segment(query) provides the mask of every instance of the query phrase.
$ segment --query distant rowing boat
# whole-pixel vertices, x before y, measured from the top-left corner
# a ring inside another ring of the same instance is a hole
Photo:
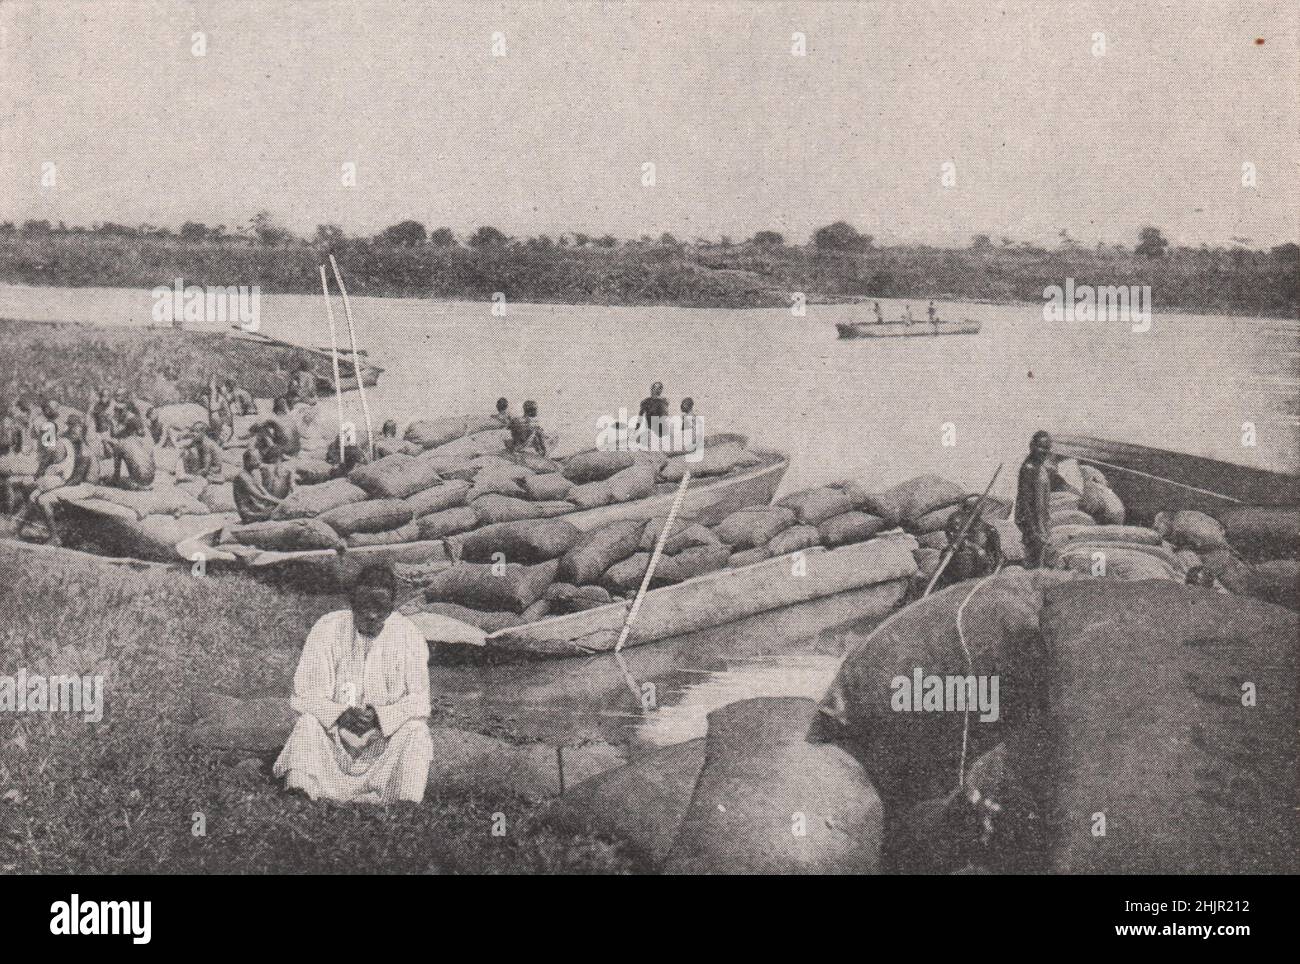
[[[846,339],[861,338],[914,337],[949,335],[976,334],[981,330],[981,323],[970,318],[957,321],[918,321],[910,323],[904,321],[837,323],[836,327],[840,338]]]

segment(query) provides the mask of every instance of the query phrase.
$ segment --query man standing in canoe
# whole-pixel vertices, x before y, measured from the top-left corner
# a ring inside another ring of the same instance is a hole
[[[1023,462],[1018,475],[1015,521],[1020,530],[1025,551],[1024,568],[1039,568],[1042,564],[1042,556],[1050,535],[1050,501],[1053,467],[1051,457],[1052,439],[1047,431],[1038,431],[1032,436],[1029,453]]]
[[[350,608],[323,615],[308,634],[294,679],[291,706],[300,714],[272,772],[285,779],[285,789],[301,791],[311,798],[366,803],[421,802],[433,753],[428,724],[430,709],[428,648],[422,632],[411,621],[393,609],[397,591],[396,577],[388,567],[375,565],[361,571],[350,593]]]
[[[641,401],[638,413],[638,418],[642,428],[653,432],[661,438],[666,425],[669,412],[669,401],[663,394],[664,388],[663,383],[658,381],[652,384],[650,391],[650,396]]]

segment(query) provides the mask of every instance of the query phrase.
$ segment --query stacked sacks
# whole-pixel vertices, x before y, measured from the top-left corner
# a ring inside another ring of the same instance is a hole
[[[660,470],[659,475],[666,482],[678,483],[688,470],[695,477],[706,477],[724,475],[756,466],[761,463],[761,458],[733,441],[715,446],[705,446],[702,457],[697,458],[691,455],[680,455],[669,458]]]
[[[539,565],[525,566],[518,563],[492,564],[458,563],[435,574],[426,581],[423,592],[424,599],[431,603],[449,603],[483,611],[503,612],[521,615],[541,599],[549,586],[554,582],[559,561],[553,560]]]
[[[460,560],[481,563],[496,561],[498,556],[508,561],[531,565],[559,558],[572,549],[581,537],[581,533],[571,524],[560,519],[541,519],[490,525],[452,539],[454,556],[458,551]]]
[[[881,518],[886,528],[913,526],[916,522],[931,513],[960,503],[966,496],[965,491],[955,484],[941,477],[930,474],[907,480],[879,494],[867,493],[856,483],[844,483],[844,489],[855,509]]]
[[[349,481],[365,491],[369,497],[379,499],[403,499],[428,489],[441,481],[441,477],[430,462],[399,452],[370,464],[357,467],[349,474]]]
[[[411,423],[404,434],[404,439],[426,450],[438,448],[466,436],[487,432],[499,428],[499,423],[489,416],[457,416],[441,418],[417,420]]]
[[[1086,524],[1065,524],[1054,527],[1043,558],[1044,567],[1066,569],[1100,578],[1127,580],[1160,579],[1181,582],[1186,577],[1187,563],[1156,531],[1142,527],[1122,525],[1093,525],[1090,518]]]
[[[1079,467],[1082,484],[1082,493],[1077,507],[1092,517],[1096,522],[1106,525],[1120,525],[1125,522],[1126,510],[1121,500],[1109,487],[1105,475],[1091,466],[1083,465]]]
[[[1017,768],[1043,800],[1047,798],[1044,871],[1068,874],[1163,873],[1194,874],[1295,873],[1297,868],[1295,789],[1297,694],[1297,615],[1282,608],[1196,588],[1159,583],[1108,585],[1086,580],[1049,589],[1041,616],[1041,631],[1051,662],[1048,691],[1043,694],[1049,739],[1028,747]],[[1106,818],[1106,836],[1093,833],[1100,812]]]

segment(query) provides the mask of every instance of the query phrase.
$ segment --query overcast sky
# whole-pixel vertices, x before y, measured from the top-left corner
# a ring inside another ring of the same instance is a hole
[[[1260,247],[1300,238],[1297,2],[1187,1],[1172,3],[807,2],[595,4],[212,0],[194,4],[167,0],[10,2],[0,5],[0,219],[178,224],[187,219],[236,226],[263,207],[300,234],[325,221],[366,234],[407,217],[463,232],[488,223],[515,235],[572,232],[743,238],[768,227],[801,242],[818,225],[842,218],[883,240],[965,244],[975,232],[1053,243],[1062,227],[1081,242],[1132,242],[1142,224],[1157,224],[1174,242],[1222,244],[1237,235]],[[57,165],[56,187],[40,185],[44,162]],[[341,186],[342,164],[356,164],[357,186]],[[1255,164],[1257,187],[1242,187],[1242,164]],[[807,56],[791,56],[793,33],[806,35]],[[654,188],[641,186],[644,162],[656,164]],[[507,55],[492,57],[492,33],[504,34]],[[206,36],[206,56],[191,54],[194,31]],[[944,162],[955,165],[956,185],[942,186]],[[1105,56],[1094,56],[1096,32],[1105,33]]]

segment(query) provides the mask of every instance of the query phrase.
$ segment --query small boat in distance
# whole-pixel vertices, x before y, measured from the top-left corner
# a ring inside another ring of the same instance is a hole
[[[918,321],[908,322],[904,320],[881,322],[867,322],[837,323],[836,327],[841,339],[896,337],[916,337],[948,335],[977,334],[981,328],[981,322],[969,319],[962,320]]]

